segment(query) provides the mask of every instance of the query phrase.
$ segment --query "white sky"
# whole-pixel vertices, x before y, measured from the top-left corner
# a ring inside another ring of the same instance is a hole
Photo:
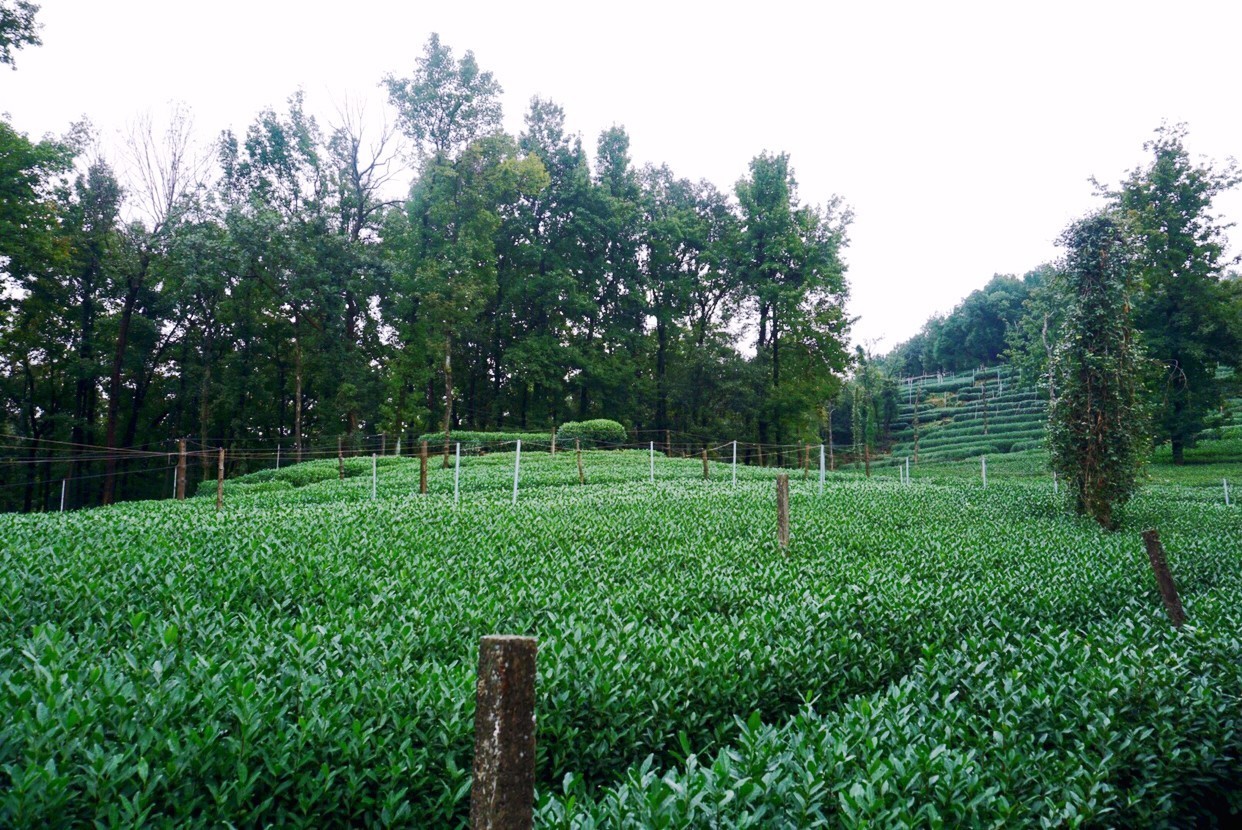
[[[228,126],[241,133],[264,105],[282,109],[290,92],[304,88],[308,106],[326,126],[343,100],[366,101],[376,117],[388,106],[377,82],[387,72],[409,77],[431,31],[460,56],[468,49],[503,84],[507,127],[516,134],[532,94],[550,98],[566,108],[568,125],[593,153],[598,132],[615,123],[627,127],[634,162],[668,163],[678,176],[709,179],[728,192],[761,150],[790,152],[804,202],[822,202],[836,192],[855,208],[848,258],[856,341],[883,351],[914,333],[932,312],[945,312],[996,273],[1021,273],[1057,255],[1053,240],[1069,221],[1096,205],[1088,176],[1112,183],[1145,158],[1141,146],[1162,119],[1189,122],[1189,150],[1220,161],[1242,152],[1242,113],[1237,104],[1236,36],[1242,29],[1242,4],[1219,2],[836,3],[578,2],[223,0],[42,0],[43,45],[17,53],[17,72],[0,70],[0,109],[31,136],[60,132],[86,114],[110,143],[138,113],[165,114],[174,100],[190,104],[198,129],[209,138]],[[1242,218],[1242,192],[1222,197],[1216,208],[1228,219]]]

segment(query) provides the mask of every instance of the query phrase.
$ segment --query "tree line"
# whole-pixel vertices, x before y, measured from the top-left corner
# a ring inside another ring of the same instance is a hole
[[[66,477],[70,507],[164,493],[166,480],[136,474],[129,450],[171,451],[174,438],[190,437],[192,447],[282,446],[291,461],[326,443],[357,447],[381,432],[390,444],[435,430],[548,430],[567,420],[614,418],[638,435],[670,432],[766,443],[818,440],[849,361],[844,251],[852,213],[835,195],[819,206],[802,202],[788,155],[761,152],[730,192],[678,176],[665,165],[634,165],[622,126],[603,130],[590,157],[555,102],[534,98],[518,135],[502,130],[501,85],[469,52],[459,57],[433,34],[409,76],[383,79],[394,126],[377,130],[351,109],[325,128],[306,111],[301,93],[257,116],[242,135],[226,131],[208,151],[195,147],[188,112],[180,108],[162,125],[142,120],[112,160],[94,151],[89,125],[37,142],[0,120],[0,420],[6,463],[0,507],[30,510],[48,506]],[[404,196],[390,191],[409,172],[414,182]]]

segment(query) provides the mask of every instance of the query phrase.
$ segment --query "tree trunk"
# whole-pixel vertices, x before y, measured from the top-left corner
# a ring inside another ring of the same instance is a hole
[[[81,338],[78,350],[77,378],[75,388],[75,414],[71,440],[76,444],[71,455],[69,479],[78,479],[83,447],[94,442],[93,427],[94,423],[96,396],[93,371],[90,367],[94,359],[93,341],[94,305],[88,283],[83,289],[81,319],[82,323]],[[85,504],[84,486],[74,480],[72,489],[75,497],[72,503]]]
[[[589,396],[587,374],[584,366],[579,384],[578,397],[578,420],[585,420],[587,415],[589,404]],[[593,315],[589,321],[586,343],[586,351],[590,351],[593,341],[596,321]]]
[[[204,371],[200,395],[199,428],[199,441],[204,450],[199,455],[202,481],[208,480],[210,469],[210,460],[206,452],[209,429],[210,406],[209,399],[211,379],[210,350],[205,350],[205,356],[208,361],[204,367]]]
[[[30,454],[32,458],[38,458],[40,444],[35,410],[35,387],[33,374],[28,360],[23,363],[24,372],[26,383],[26,412],[27,428],[32,439],[30,447]],[[29,513],[32,509],[37,464],[26,464],[26,481],[23,499],[23,511]]]
[[[453,408],[453,397],[454,393],[451,354],[453,342],[451,333],[445,335],[445,358],[444,362],[446,393],[446,404],[444,420],[444,435],[443,468],[446,469],[450,466],[449,461],[449,450]]]
[[[668,407],[667,370],[667,348],[668,338],[667,323],[662,319],[658,319],[657,324],[657,390],[656,429],[666,429],[668,425],[667,411]]]
[[[129,282],[122,310],[113,358],[109,388],[109,397],[107,411],[105,445],[108,449],[105,467],[102,501],[104,505],[112,504],[114,499],[117,461],[115,452],[121,393],[121,377],[125,355],[127,350],[130,326],[140,284],[139,280],[133,279]]]
[[[301,463],[303,459],[303,446],[302,442],[303,432],[302,426],[303,410],[303,377],[304,369],[300,339],[295,335],[294,351],[295,361],[294,429],[293,437],[297,461]]]

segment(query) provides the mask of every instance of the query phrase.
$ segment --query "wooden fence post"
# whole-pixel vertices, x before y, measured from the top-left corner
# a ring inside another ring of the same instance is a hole
[[[708,450],[705,446],[702,453],[703,477],[705,481],[710,480],[710,476],[708,454]]]
[[[537,644],[533,637],[492,635],[481,638],[476,689],[475,742],[471,796],[470,825],[475,830],[513,830],[532,827],[535,771],[535,692]]]
[[[218,453],[217,478],[217,493],[216,508],[218,512],[222,509],[223,497],[223,488],[225,461],[225,449],[220,447]]]
[[[344,465],[343,442],[343,436],[338,436],[338,464],[339,480],[344,481]]]
[[[420,449],[420,494],[425,494],[428,492],[427,485],[428,454],[428,441],[422,441]]]
[[[187,464],[186,439],[179,439],[179,454],[176,472],[177,477],[176,498],[179,500],[184,500],[186,496],[186,484]]]
[[[809,469],[811,445],[809,443],[805,445],[802,462],[803,476],[803,480],[806,481],[809,477]]]
[[[580,439],[575,438],[575,449],[579,481],[580,486],[585,484],[585,479],[582,458],[582,453],[580,445]]]
[[[554,457],[556,453],[556,429],[554,425],[551,432],[550,455]],[[578,442],[576,438],[575,443],[576,447]]]
[[[1153,528],[1143,532],[1142,536],[1164,605],[1174,627],[1180,629],[1185,619],[1185,614],[1168,566],[1165,553],[1159,538],[1158,530]]]
[[[783,473],[777,476],[777,502],[778,536],[779,547],[783,550],[787,550],[789,543],[789,479],[788,474]]]

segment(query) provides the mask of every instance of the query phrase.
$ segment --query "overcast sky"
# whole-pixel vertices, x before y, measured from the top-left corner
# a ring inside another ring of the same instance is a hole
[[[803,202],[821,203],[835,192],[855,209],[847,261],[856,340],[883,351],[916,332],[930,314],[947,311],[996,273],[1022,273],[1058,255],[1052,240],[1069,221],[1097,205],[1088,177],[1114,183],[1144,159],[1142,145],[1162,119],[1188,122],[1190,152],[1222,161],[1242,147],[1236,39],[1242,28],[1242,4],[1219,2],[836,3],[542,2],[324,2],[273,0],[42,0],[43,45],[17,53],[17,72],[0,70],[0,105],[17,128],[34,136],[59,132],[85,114],[97,125],[106,148],[138,113],[166,114],[172,101],[186,102],[205,138],[231,127],[240,132],[265,105],[280,109],[291,92],[302,87],[310,110],[326,125],[344,101],[365,101],[377,119],[388,106],[377,82],[388,72],[407,77],[433,30],[459,55],[468,49],[503,84],[507,128],[517,133],[532,94],[559,102],[590,152],[600,131],[617,123],[629,131],[634,162],[667,163],[680,177],[705,178],[729,191],[761,150],[790,152]],[[1231,193],[1216,206],[1227,219],[1242,217],[1242,194]]]

